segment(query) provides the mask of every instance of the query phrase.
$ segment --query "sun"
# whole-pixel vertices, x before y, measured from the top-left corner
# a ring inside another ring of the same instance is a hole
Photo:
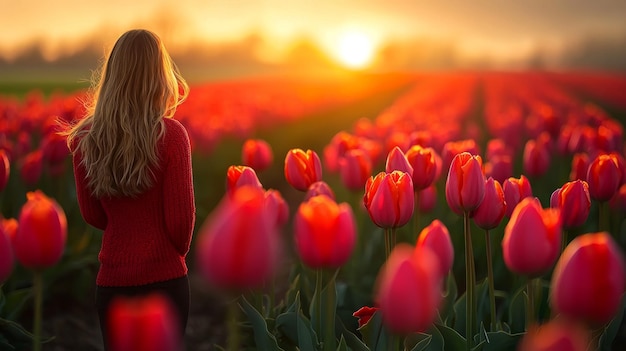
[[[357,69],[366,67],[372,61],[374,53],[374,42],[369,36],[362,32],[356,31],[348,31],[341,33],[337,40],[336,54],[337,58],[341,63],[349,68]]]

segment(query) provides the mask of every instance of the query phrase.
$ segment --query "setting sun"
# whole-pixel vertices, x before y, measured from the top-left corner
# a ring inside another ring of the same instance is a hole
[[[349,31],[341,34],[337,43],[337,57],[341,63],[350,68],[363,68],[372,61],[374,50],[374,45],[373,40],[364,33],[355,31]]]

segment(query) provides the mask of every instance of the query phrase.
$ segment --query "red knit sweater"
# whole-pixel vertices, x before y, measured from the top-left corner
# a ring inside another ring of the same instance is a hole
[[[187,274],[186,256],[189,250],[195,221],[195,210],[190,143],[187,132],[180,122],[170,118],[165,118],[165,134],[157,144],[161,165],[155,172],[156,181],[153,187],[135,198],[123,197],[94,198],[87,187],[85,168],[80,165],[81,156],[80,152],[73,153],[73,163],[78,201],[83,218],[89,224],[104,231],[99,256],[100,266],[96,281],[98,286],[137,286],[181,277]]]

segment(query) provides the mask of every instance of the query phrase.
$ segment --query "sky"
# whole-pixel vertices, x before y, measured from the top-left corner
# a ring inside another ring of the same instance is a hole
[[[366,36],[373,47],[377,48],[391,40],[405,40],[418,37],[453,43],[458,54],[468,58],[488,56],[496,60],[513,60],[526,57],[537,50],[557,53],[568,45],[590,38],[602,38],[610,41],[626,38],[626,1],[614,0],[533,0],[521,1],[487,0],[458,1],[382,0],[188,0],[56,0],[0,0],[0,57],[9,58],[16,56],[27,43],[38,42],[50,58],[73,50],[94,38],[111,44],[126,29],[141,27],[157,30],[169,46],[183,46],[199,40],[215,43],[237,40],[251,33],[261,33],[268,39],[264,56],[277,55],[288,40],[304,35],[313,39],[327,52],[337,52],[339,37],[346,32],[358,32]]]

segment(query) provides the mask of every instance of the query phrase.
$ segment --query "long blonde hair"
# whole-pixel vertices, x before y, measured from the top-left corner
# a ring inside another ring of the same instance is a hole
[[[158,167],[157,142],[164,132],[163,118],[172,118],[178,105],[186,99],[189,89],[187,84],[159,38],[150,31],[138,29],[127,31],[118,39],[92,88],[93,98],[86,104],[87,115],[66,132],[68,145],[78,142],[74,152],[80,151],[82,158],[82,165],[86,170],[88,185],[93,195],[97,197],[110,196],[136,196],[151,187],[154,182],[153,167]]]

